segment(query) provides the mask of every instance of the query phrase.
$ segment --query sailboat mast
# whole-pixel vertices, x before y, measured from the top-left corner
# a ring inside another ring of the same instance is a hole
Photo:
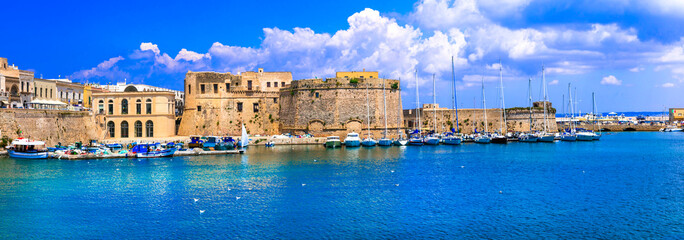
[[[369,84],[371,83],[367,83],[366,85],[366,89],[367,107],[367,123],[368,137],[369,139],[371,135],[370,130],[370,120],[369,103],[369,92],[368,94]]]
[[[398,101],[397,108],[398,106],[397,124],[397,139],[401,139],[401,132],[400,127],[401,129],[401,122],[400,120],[402,113],[403,115],[401,107],[401,101]],[[400,100],[401,93],[399,91],[398,95]],[[399,82],[401,82],[401,78],[399,78]]]
[[[419,132],[419,137],[422,136],[421,127],[420,107],[419,97],[419,93],[417,75],[417,68],[415,71],[415,76],[414,76],[416,87],[416,108],[417,124],[418,122],[417,128]]]
[[[505,101],[503,85],[502,76],[502,70],[501,59],[500,61],[500,90],[501,104],[502,110],[501,108],[502,113],[502,117],[503,121],[501,122],[501,126],[500,130],[501,134],[505,134],[506,131],[507,133],[506,115],[505,110]]]
[[[595,94],[596,93],[592,92],[592,127],[593,129],[591,130],[595,130],[596,117],[595,100]]]
[[[483,106],[484,124],[484,133],[487,133],[488,131],[487,126],[487,122],[486,105],[485,97],[484,84],[484,79],[482,75],[482,102]]]
[[[546,88],[545,73],[545,69],[543,65],[542,68],[542,79],[543,99],[543,108],[544,114],[543,119],[544,117],[544,128],[543,126],[544,132],[548,132],[548,128],[547,111],[547,103],[546,105],[547,97]]]
[[[383,107],[385,127],[384,132],[383,138],[386,138],[387,136],[387,111],[386,107],[387,107],[386,101],[385,84],[385,80],[384,78],[382,79],[383,83]]]
[[[434,133],[438,132],[437,131],[436,106],[436,87],[435,74],[433,74],[433,122],[434,120],[433,129]]]
[[[568,83],[568,91],[569,99],[570,117],[570,122],[571,132],[575,132],[573,131],[574,127],[574,111],[572,98],[571,89],[571,83]]]
[[[453,108],[455,112],[455,118],[456,132],[459,132],[458,119],[458,113],[456,95],[456,86],[455,75],[454,62],[454,58],[452,55],[452,96]],[[452,126],[454,123],[454,116],[452,116]]]
[[[532,103],[531,86],[531,78],[529,78],[528,83],[528,95],[529,101],[528,99],[529,113],[529,131],[531,134],[532,130]]]

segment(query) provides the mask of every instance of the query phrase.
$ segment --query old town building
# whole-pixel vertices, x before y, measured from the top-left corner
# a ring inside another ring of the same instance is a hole
[[[8,58],[0,58],[0,106],[6,106],[14,108],[24,108],[28,107],[28,103],[32,100],[33,94],[32,90],[34,74],[32,71],[20,70],[17,66],[8,64]]]
[[[93,110],[96,114],[97,121],[106,130],[106,138],[118,138],[122,139],[135,138],[135,139],[169,137],[175,135],[174,97],[174,93],[165,91],[161,92],[145,91],[147,92],[121,92],[93,93],[92,96],[94,105]]]

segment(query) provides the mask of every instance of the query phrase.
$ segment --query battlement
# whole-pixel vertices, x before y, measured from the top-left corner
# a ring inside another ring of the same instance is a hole
[[[369,79],[370,78],[360,79],[336,78],[326,78],[322,79],[305,79],[293,81],[287,86],[280,91],[300,90],[321,89],[345,89],[349,88],[354,89],[360,88],[383,89],[383,80],[386,89],[393,89],[400,90],[400,81],[392,79],[379,79],[375,78]]]

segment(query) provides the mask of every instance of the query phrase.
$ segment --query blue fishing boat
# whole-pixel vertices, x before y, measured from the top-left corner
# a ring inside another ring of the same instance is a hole
[[[449,133],[446,133],[444,138],[442,140],[444,144],[449,145],[457,145],[461,144],[462,140],[460,136],[453,135],[455,134],[451,132],[447,132]]]
[[[48,156],[48,152],[45,147],[45,143],[41,141],[35,141],[23,138],[18,138],[12,142],[8,151],[10,158],[31,159],[46,159]]]
[[[193,148],[202,148],[203,146],[203,141],[201,140],[201,136],[195,135],[190,136],[190,138],[191,142],[188,144],[188,148],[192,149]]]
[[[227,137],[222,137],[218,143],[216,145],[215,149],[218,150],[230,150],[234,149],[236,145],[236,141],[231,137],[229,137],[225,136]]]
[[[213,150],[217,150],[216,148],[217,144],[219,141],[219,137],[215,136],[207,136],[202,148],[206,151]]]
[[[111,150],[109,151],[116,152],[117,152],[123,149],[123,146],[121,144],[117,143],[112,143],[114,144],[106,144],[105,146]]]
[[[138,144],[130,150],[134,153],[137,158],[150,158],[167,157],[171,157],[176,152],[177,148],[163,149],[160,144]]]

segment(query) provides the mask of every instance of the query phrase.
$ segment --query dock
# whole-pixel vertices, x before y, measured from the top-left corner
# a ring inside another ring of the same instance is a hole
[[[136,158],[134,154],[112,154],[104,155],[88,154],[72,155],[53,153],[49,153],[48,158],[60,159],[69,160],[81,160],[100,159],[123,158]],[[178,151],[174,153],[173,157],[184,156],[216,155],[242,154],[246,151],[244,149],[226,150],[206,151],[199,149],[196,150]]]

